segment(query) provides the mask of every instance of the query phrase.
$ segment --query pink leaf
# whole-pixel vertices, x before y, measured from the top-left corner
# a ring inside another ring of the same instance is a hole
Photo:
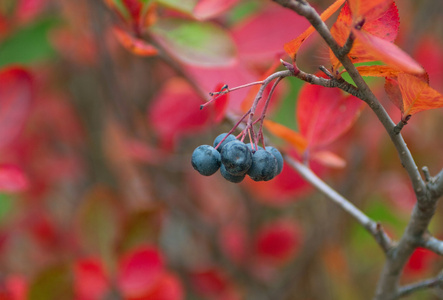
[[[100,260],[96,258],[89,258],[87,259],[82,259],[75,262],[74,267],[74,286],[76,295],[78,300],[91,300],[102,299],[108,291],[109,285],[107,277],[103,266]]]
[[[239,55],[243,58],[256,63],[265,60],[274,58],[276,54],[281,54],[283,51],[282,47],[287,41],[300,34],[309,26],[308,21],[304,18],[287,9],[275,5],[271,5],[259,14],[257,14],[237,25],[232,31],[233,36],[238,46]],[[290,30],[282,30],[281,25],[285,24],[286,28],[290,28]]]
[[[124,256],[120,261],[118,269],[117,285],[124,296],[129,298],[138,297],[145,294],[155,287],[164,272],[164,261],[162,256],[156,248],[152,246],[143,246],[132,251]]]
[[[29,184],[27,176],[24,173],[20,168],[14,165],[0,165],[0,192],[8,192],[13,193],[22,191],[28,188]]]
[[[31,103],[33,100],[33,84],[31,74],[23,68],[15,66],[0,69],[0,149],[6,147],[20,132],[27,118]]]
[[[199,20],[204,20],[212,18],[217,16],[226,11],[236,4],[240,0],[200,0],[194,8],[193,11],[194,16]]]
[[[43,10],[45,6],[48,2],[48,0],[19,0],[15,11],[15,18],[21,22],[28,22],[32,20],[40,14]]]

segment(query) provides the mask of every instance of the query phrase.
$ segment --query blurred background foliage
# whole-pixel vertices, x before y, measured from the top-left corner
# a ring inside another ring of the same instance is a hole
[[[218,299],[371,299],[384,259],[382,253],[370,235],[339,208],[315,191],[287,165],[278,179],[264,183],[244,182],[237,185],[226,182],[219,174],[206,178],[193,171],[189,160],[193,149],[202,144],[211,144],[218,134],[229,131],[233,124],[228,119],[218,120],[214,108],[198,110],[208,93],[222,82],[234,86],[258,80],[283,53],[283,43],[300,34],[309,25],[302,18],[265,0],[215,1],[220,7],[196,7],[197,0],[126,1],[4,0],[0,4],[0,70],[6,78],[19,69],[32,77],[32,92],[26,97],[17,94],[29,84],[18,81],[9,86],[0,80],[0,145],[0,179],[3,183],[0,199],[0,299]],[[315,172],[375,220],[379,221],[393,237],[400,237],[409,217],[414,200],[414,194],[389,139],[372,113],[364,108],[354,127],[328,148],[346,160],[346,167],[337,169],[313,165]],[[443,27],[440,1],[397,1],[401,19],[400,34],[396,43],[422,64],[429,73],[431,86],[443,93]],[[415,115],[403,132],[418,165],[427,166],[434,175],[442,167],[443,113],[440,109]],[[304,83],[294,77],[284,80],[273,99],[271,119],[296,130],[295,108],[298,94]],[[437,274],[443,266],[441,259],[427,250],[416,251],[406,267],[402,282],[411,282]],[[328,50],[316,35],[303,48],[298,61],[301,69],[314,73],[320,64],[327,64]],[[383,81],[375,79],[369,83],[395,121],[400,120],[400,112],[388,101],[383,89]],[[249,91],[242,90],[229,95],[227,117],[238,116],[240,103]],[[407,299],[443,299],[443,290],[415,293]],[[431,224],[432,233],[442,236],[442,212],[440,208]],[[268,135],[271,143],[290,151],[281,140]],[[331,1],[311,1],[321,12]],[[30,99],[22,104],[10,103],[5,95],[17,100]],[[115,31],[116,26],[124,33],[119,38]],[[18,132],[10,138],[6,132]]]

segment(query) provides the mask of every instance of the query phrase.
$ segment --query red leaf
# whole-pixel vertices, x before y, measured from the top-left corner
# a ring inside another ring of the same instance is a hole
[[[159,280],[152,290],[147,294],[142,297],[136,299],[143,300],[180,300],[184,299],[184,292],[183,287],[181,282],[177,276],[171,273],[164,273]]]
[[[217,98],[215,101],[214,105],[215,115],[214,120],[217,125],[219,123],[224,119],[229,99],[229,94],[225,94],[220,96],[216,96]],[[221,89],[224,85],[222,82],[215,87],[214,91],[220,91]]]
[[[408,262],[405,266],[405,275],[409,276],[418,275],[425,273],[431,268],[433,260],[437,259],[439,257],[435,253],[423,248],[417,248],[410,257]]]
[[[18,192],[22,191],[28,188],[29,184],[27,176],[24,173],[20,168],[14,165],[0,165],[0,192],[7,192],[11,193]]]
[[[235,287],[231,281],[222,270],[214,268],[207,268],[197,271],[193,272],[190,276],[191,282],[196,292],[206,299],[223,300],[239,300],[241,299]]]
[[[120,259],[118,270],[117,285],[124,297],[136,298],[146,294],[152,290],[162,277],[164,273],[164,261],[162,256],[156,248],[152,246],[142,246],[128,253]]]
[[[329,144],[335,140],[352,126],[358,116],[359,112],[362,107],[362,101],[353,96],[346,96],[338,89],[332,89],[316,85],[305,84],[300,92],[297,105],[297,118],[301,134],[304,136],[308,143],[308,149],[312,150],[316,150]]]
[[[142,2],[138,0],[121,0],[124,6],[125,6],[129,13],[132,19],[136,22],[138,22],[142,8]]]
[[[100,260],[96,258],[90,258],[86,259],[82,259],[75,262],[74,267],[74,287],[77,300],[95,300],[102,299],[108,291],[109,287],[109,283],[104,269],[102,264]]]
[[[199,20],[206,20],[217,16],[226,11],[236,4],[240,0],[200,0],[196,5],[193,10],[193,15]]]
[[[216,295],[222,292],[227,288],[228,284],[228,280],[224,273],[220,270],[213,268],[208,269],[204,269],[197,271],[193,272],[190,277],[192,283],[194,288],[197,292],[203,296],[207,296],[207,297]]]
[[[174,145],[176,140],[186,134],[190,133],[195,134],[203,130],[210,117],[210,111],[205,109],[200,110],[200,105],[204,103],[202,100],[188,84],[182,80],[178,79],[172,79],[166,83],[164,87],[159,92],[149,108],[148,115],[148,119],[154,129],[157,133],[161,140],[163,148],[170,151]]]
[[[33,100],[33,81],[30,73],[22,67],[11,66],[0,70],[0,129],[0,149],[6,147],[20,132],[27,118],[31,103]]]
[[[281,263],[289,259],[294,256],[301,243],[301,234],[297,224],[289,220],[277,220],[266,225],[259,230],[256,237],[255,248],[256,253],[259,258],[275,263]]]
[[[152,45],[141,39],[132,36],[125,31],[115,27],[113,30],[114,34],[123,47],[124,47],[131,52],[136,55],[141,56],[152,56],[157,54],[158,50]]]

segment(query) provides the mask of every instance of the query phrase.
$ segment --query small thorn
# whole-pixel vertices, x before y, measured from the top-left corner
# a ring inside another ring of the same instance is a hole
[[[204,107],[204,105],[200,105],[200,109],[201,111]]]
[[[210,97],[214,96],[214,93],[213,92],[209,92],[209,96],[212,96]]]

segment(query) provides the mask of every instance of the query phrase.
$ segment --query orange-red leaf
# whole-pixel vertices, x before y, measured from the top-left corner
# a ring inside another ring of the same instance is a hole
[[[369,33],[364,30],[358,30],[353,28],[352,31],[356,38],[361,43],[366,47],[366,51],[368,55],[373,57],[373,60],[380,60],[388,65],[393,67],[398,68],[406,72],[414,74],[421,74],[425,72],[423,68],[413,59],[406,53],[394,44],[388,41],[378,37]]]
[[[348,0],[349,5],[351,9],[354,19],[359,17],[363,17],[366,21],[370,20],[386,10],[386,8],[393,3],[393,0],[373,0],[369,1],[365,0]]]
[[[278,123],[269,120],[265,120],[264,122],[264,126],[273,134],[281,138],[290,144],[296,149],[300,152],[302,152],[306,149],[307,145],[307,142],[305,138],[299,133]]]
[[[397,77],[399,73],[402,73],[402,71],[388,66],[382,65],[375,65],[373,66],[358,66],[357,69],[359,72],[361,76],[378,77],[387,77],[391,78],[393,77]]]
[[[346,165],[346,161],[331,151],[323,150],[324,151],[319,151],[315,152],[311,155],[312,160],[316,161],[325,166],[327,166],[333,168],[344,168]]]
[[[122,46],[131,52],[136,55],[143,56],[152,56],[157,54],[158,50],[152,45],[141,39],[136,38],[132,36],[128,33],[118,28],[114,28],[113,32],[118,40]]]
[[[433,89],[425,82],[414,76],[407,74],[399,74],[397,79],[399,87],[403,100],[403,107],[402,112],[404,116],[412,115],[418,112],[430,109],[436,108],[443,107],[443,97],[440,93]]]
[[[363,28],[365,31],[386,41],[393,42],[397,35],[399,27],[399,19],[398,10],[394,2],[385,11],[372,14],[370,20],[365,18],[365,22]],[[343,46],[347,40],[354,22],[354,18],[348,5],[346,3],[340,12],[339,16],[331,29],[332,34],[340,46]],[[348,55],[353,63],[379,60],[373,54],[367,51],[367,45],[358,39],[355,39],[351,50]],[[330,50],[330,58],[333,66],[337,68],[340,64],[334,54]]]
[[[289,42],[284,45],[284,49],[290,57],[294,60],[297,53],[301,45],[315,30],[311,25],[308,29],[296,38]],[[345,1],[346,0],[338,0],[335,2],[324,11],[321,15],[321,20],[325,21],[333,14],[338,10]]]
[[[356,68],[362,76],[375,77],[395,78],[400,74],[404,73],[404,72],[396,68],[390,67],[391,66],[379,65],[376,65],[372,66],[360,66],[356,67]],[[414,76],[425,82],[429,84],[429,77],[428,73],[424,73],[415,75]]]

